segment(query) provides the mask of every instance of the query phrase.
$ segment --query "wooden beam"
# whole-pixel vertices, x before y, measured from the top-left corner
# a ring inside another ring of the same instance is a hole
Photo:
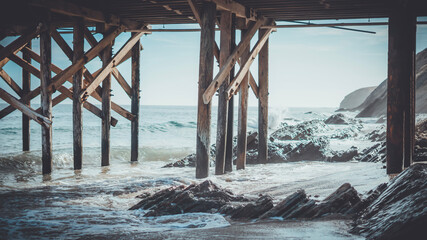
[[[250,53],[248,60],[243,65],[240,69],[237,75],[231,82],[226,91],[229,99],[234,93],[235,93],[243,79],[245,78],[248,72],[251,65],[255,59],[255,58],[268,39],[273,29],[269,29],[264,32],[264,33],[260,39],[259,39]]]
[[[233,145],[234,113],[234,97],[233,97],[227,102],[229,103],[228,110],[227,134],[226,147],[225,168],[225,172],[230,172],[232,171],[233,161]],[[235,49],[236,45],[235,44],[236,38],[235,33],[236,35],[236,31],[235,18],[236,20],[235,14],[232,14],[231,35],[231,52]],[[230,79],[233,79],[234,77],[235,68],[233,67],[230,72]]]
[[[230,77],[228,75],[225,80],[219,89],[218,102],[217,126],[216,149],[215,175],[221,175],[225,173],[225,159],[226,155],[227,135],[228,111],[228,100],[227,95],[225,91],[230,81]],[[224,11],[221,14],[221,29],[220,44],[221,48],[220,53],[220,67],[222,67],[231,52],[231,47],[232,13]]]
[[[73,150],[74,166],[74,170],[80,170],[82,167],[83,148],[82,137],[83,126],[82,115],[82,104],[79,99],[79,93],[82,89],[83,85],[83,69],[79,69],[73,76]],[[73,64],[80,58],[84,55],[84,22],[80,19],[74,24],[73,45]]]
[[[38,123],[43,126],[47,127],[51,125],[52,121],[44,116],[39,114],[34,110],[26,105],[22,103],[17,99],[8,93],[3,89],[0,88],[0,98],[22,112],[24,114]]]
[[[244,18],[247,20],[255,21],[257,17],[257,13],[254,9],[248,8],[241,4],[235,1],[231,0],[210,0],[215,3],[216,3],[217,7],[217,9],[234,13],[237,17]]]
[[[389,19],[388,69],[387,100],[387,174],[396,174],[401,172],[405,166],[408,167],[412,162],[414,138],[415,115],[413,110],[415,103],[415,92],[414,88],[415,84],[415,54],[416,18],[409,6],[403,4],[399,6],[395,6]]]
[[[200,13],[199,9],[197,9],[197,5],[195,4],[194,0],[187,0],[188,3],[193,13],[195,18],[199,24],[200,26],[201,22],[201,18],[199,13]]]
[[[268,159],[268,96],[269,66],[269,44],[267,39],[263,46],[260,50],[258,57],[258,73],[259,87],[258,110],[258,131],[259,135],[258,148],[258,162],[263,163],[267,163]],[[259,29],[259,40],[261,40],[268,30],[263,29]]]
[[[30,128],[30,118],[24,114],[22,116],[22,133],[23,147],[23,151],[29,151],[30,149],[30,137],[31,133]],[[27,95],[31,90],[31,76],[29,72],[24,69],[22,71],[22,92],[21,99],[23,95]],[[24,60],[31,64],[31,58],[25,53],[22,54],[23,60]],[[28,100],[22,103],[30,107],[31,106],[31,102],[32,101]],[[31,39],[27,44],[25,48],[30,48],[31,50],[32,44]]]
[[[87,93],[87,97],[91,94],[102,81],[102,124],[101,147],[101,152],[102,150],[101,159],[101,166],[108,166],[110,162],[110,130],[111,108],[111,77],[110,70],[107,70],[108,66],[111,66],[112,58],[112,48],[113,44],[110,44],[103,50],[102,55],[102,65],[103,69],[92,82],[87,86],[86,90],[92,86],[92,91]],[[94,84],[97,79],[99,79],[99,84],[95,86]],[[78,97],[82,100],[82,94]],[[83,99],[86,100],[86,98]]]
[[[140,97],[140,41],[137,42],[133,47],[131,51],[132,53],[132,62],[131,67],[132,75],[131,73],[132,79],[131,102],[131,109],[132,113],[135,117],[131,124],[131,162],[138,161],[139,136],[139,119]],[[132,34],[135,35],[135,33]]]
[[[40,69],[41,74],[40,78],[41,94],[41,105],[42,115],[49,119],[52,119],[52,93],[48,87],[51,83],[51,71],[50,67],[51,63],[51,39],[50,34],[48,30],[40,33],[40,54],[41,58]],[[51,173],[52,169],[52,129],[51,125],[47,126],[42,126],[42,171],[43,175]],[[51,29],[48,26],[47,29]]]
[[[0,69],[0,76],[8,85],[16,94],[21,97],[23,92],[22,90],[14,80],[2,69]]]
[[[131,99],[132,96],[132,92],[131,88],[124,78],[118,70],[117,68],[112,68],[111,72],[112,74],[119,84]],[[138,49],[139,52],[139,43],[137,47]]]
[[[25,45],[35,37],[38,36],[43,28],[42,25],[38,25],[30,28],[19,37],[8,45],[0,50],[0,68],[4,68],[2,67],[7,63],[9,55],[15,54],[21,50]]]
[[[238,115],[238,128],[237,145],[237,149],[236,170],[245,169],[246,163],[247,136],[247,118],[248,96],[248,89],[249,75],[247,70],[245,76],[243,76],[240,89]],[[250,59],[250,45],[246,45],[246,49],[243,49],[242,60],[242,64],[245,66]],[[242,38],[247,34],[246,30],[241,30]]]
[[[203,2],[202,8],[201,21],[200,49],[199,66],[198,102],[197,134],[196,145],[196,178],[205,178],[209,176],[210,146],[210,134],[211,112],[211,103],[205,104],[203,100],[203,95],[210,83],[213,76],[214,58],[213,49],[215,41],[215,32],[216,4],[209,2]]]
[[[242,54],[244,49],[249,45],[250,45],[250,41],[256,32],[259,27],[263,24],[264,20],[262,18],[256,22],[251,24],[250,28],[247,30],[247,34],[244,36],[242,36],[242,40],[231,54],[227,60],[224,65],[206,90],[203,95],[203,99],[205,104],[209,103],[217,90],[221,85],[229,74],[230,70],[235,64],[238,58],[240,58]]]
[[[94,80],[80,95],[81,101],[85,101],[87,98],[105,78],[105,77],[111,73],[111,69],[115,67],[116,67],[116,63],[118,63],[126,54],[139,40],[143,33],[138,33],[134,35],[133,35],[117,53],[110,61],[103,66],[103,69]]]
[[[30,5],[39,7],[48,8],[50,11],[68,16],[77,17],[83,18],[84,20],[92,22],[104,23],[110,25],[117,26],[124,25],[130,29],[139,29],[146,26],[137,22],[126,19],[121,18],[116,15],[99,11],[85,7],[72,3],[68,1],[58,0],[31,0]]]

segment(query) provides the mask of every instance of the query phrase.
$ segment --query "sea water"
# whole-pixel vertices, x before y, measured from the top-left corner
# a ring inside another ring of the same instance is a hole
[[[83,170],[77,172],[73,171],[72,144],[72,106],[64,104],[53,108],[53,173],[48,177],[41,177],[41,128],[37,123],[31,122],[31,151],[22,153],[21,118],[22,114],[17,111],[0,120],[0,238],[79,238],[119,236],[142,238],[152,238],[167,230],[172,235],[177,232],[198,229],[222,228],[231,224],[223,215],[215,214],[197,213],[156,217],[143,217],[145,210],[128,211],[127,209],[139,201],[136,196],[145,192],[151,193],[170,186],[201,182],[195,176],[195,168],[161,168],[166,164],[177,160],[195,151],[197,108],[193,106],[140,106],[139,162],[130,164],[130,122],[113,112],[113,116],[119,120],[118,124],[111,128],[111,154],[110,167],[100,167],[101,120],[86,110],[83,115]],[[305,189],[307,194],[322,199],[345,182],[349,182],[360,192],[365,192],[388,179],[380,163],[330,163],[318,161],[303,162],[260,165],[248,165],[246,170],[236,171],[220,176],[215,176],[212,169],[210,179],[215,183],[236,193],[256,197],[259,193],[272,195],[276,203],[299,189]],[[283,122],[291,124],[313,119],[325,119],[335,111],[331,108],[271,108],[269,114],[269,133],[273,131]],[[248,131],[256,131],[258,115],[256,107],[250,107],[248,113]],[[212,111],[211,144],[215,143],[216,129],[216,107]],[[329,239],[339,239],[348,235],[335,235],[331,229]],[[366,125],[375,125],[372,120],[367,119]],[[305,233],[310,235],[310,227],[306,226]],[[350,141],[347,145],[354,145],[359,143]],[[237,108],[234,118],[237,124]]]

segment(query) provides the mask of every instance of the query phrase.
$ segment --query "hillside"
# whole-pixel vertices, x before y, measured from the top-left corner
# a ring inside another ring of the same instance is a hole
[[[367,87],[358,89],[345,96],[343,100],[341,102],[339,108],[341,110],[345,110],[352,109],[356,108],[362,104],[366,99],[376,88],[376,86],[372,87]]]

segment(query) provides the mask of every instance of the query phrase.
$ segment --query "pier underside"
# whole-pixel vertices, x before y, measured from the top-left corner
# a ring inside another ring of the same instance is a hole
[[[4,12],[0,18],[0,41],[9,36],[18,36],[9,45],[0,47],[0,76],[8,85],[10,89],[0,89],[0,98],[10,105],[0,111],[0,119],[17,110],[22,111],[22,151],[29,151],[30,127],[31,119],[42,127],[42,145],[43,175],[52,172],[52,133],[53,115],[52,107],[69,98],[73,100],[73,134],[74,170],[81,170],[84,143],[83,134],[82,107],[100,118],[102,122],[102,151],[101,166],[108,166],[110,161],[110,128],[123,120],[131,122],[131,161],[138,161],[139,129],[141,35],[153,33],[150,25],[195,23],[200,34],[200,47],[198,91],[196,178],[205,178],[209,174],[211,123],[211,101],[217,93],[219,101],[216,135],[216,159],[215,174],[223,174],[232,170],[233,108],[238,101],[237,169],[244,169],[246,164],[248,94],[254,94],[258,100],[258,130],[259,134],[258,161],[268,163],[268,134],[269,36],[276,30],[276,21],[375,18],[388,18],[389,34],[388,58],[387,123],[387,173],[396,174],[412,164],[415,130],[415,53],[417,16],[427,16],[427,3],[423,0],[398,0],[394,1],[380,0],[293,0],[283,1],[267,0],[263,1],[251,0],[95,0],[90,1],[74,0],[15,0],[3,6]],[[131,112],[111,100],[111,82],[115,79],[131,100]],[[51,53],[52,40],[60,47],[70,61],[70,65],[63,70],[53,63]],[[3,68],[10,60],[22,68],[22,84],[18,84]],[[133,32],[126,43],[113,55],[114,40],[124,32]],[[131,58],[131,79],[126,80],[116,66]],[[102,68],[92,73],[85,66],[96,57],[102,61]],[[31,108],[31,100],[40,95],[42,106],[38,109]],[[31,41],[39,37],[41,53],[36,53],[32,48]],[[258,76],[252,74],[249,69],[257,56]],[[31,86],[31,75],[40,79],[40,86]],[[73,42],[67,43],[62,34],[68,34],[73,33]],[[87,100],[94,99],[102,104],[101,109]],[[97,41],[92,32],[102,33],[103,38]],[[219,72],[214,76],[214,63],[219,62]],[[236,29],[241,31],[240,42],[236,43]],[[111,117],[111,110],[119,114],[121,119]],[[84,53],[85,40],[92,47]],[[220,33],[220,43],[215,42],[215,33]],[[69,81],[73,86],[69,89],[63,85]],[[52,94],[57,91],[61,94],[52,99]],[[251,49],[251,40],[257,42]],[[239,70],[235,71],[236,63]]]

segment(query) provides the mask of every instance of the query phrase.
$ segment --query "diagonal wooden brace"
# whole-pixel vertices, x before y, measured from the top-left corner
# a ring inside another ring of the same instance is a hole
[[[22,90],[16,82],[2,69],[0,69],[0,77],[4,79],[4,80],[10,87],[13,91],[14,89],[15,93],[17,93],[19,97],[22,97]]]
[[[44,116],[38,113],[34,110],[21,102],[17,99],[8,93],[4,90],[0,88],[0,98],[1,98],[12,106],[19,110],[26,115],[41,125],[48,127],[52,124],[52,121]]]
[[[237,59],[241,57],[243,51],[250,43],[250,41],[256,32],[259,28],[264,22],[264,18],[260,18],[256,23],[251,22],[249,28],[247,32],[238,45],[233,51],[224,64],[221,68],[219,72],[206,90],[203,95],[203,100],[205,104],[208,104],[211,100],[213,96],[218,89],[222,84],[237,61]]]
[[[116,63],[120,62],[136,43],[139,41],[140,37],[142,37],[143,33],[142,32],[132,36],[110,61],[103,69],[89,86],[84,90],[80,93],[80,97],[81,101],[85,101],[89,95],[93,92],[111,71],[111,69],[115,67]]]
[[[228,87],[226,91],[229,99],[231,98],[238,88],[243,79],[246,75],[249,70],[250,67],[253,62],[261,49],[264,45],[273,30],[274,29],[269,29],[269,30],[265,32],[261,39],[258,40],[251,52],[249,58],[241,68],[236,76],[231,82]]]

